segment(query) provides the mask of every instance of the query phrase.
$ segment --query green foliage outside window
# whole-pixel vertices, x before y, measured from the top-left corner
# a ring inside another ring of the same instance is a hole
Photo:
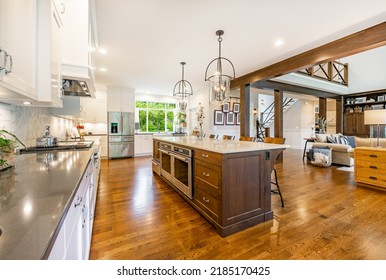
[[[153,102],[140,101],[136,101],[136,113],[138,114],[139,124],[139,128],[141,132],[157,132],[174,131],[174,119],[176,107],[176,104],[171,103]]]

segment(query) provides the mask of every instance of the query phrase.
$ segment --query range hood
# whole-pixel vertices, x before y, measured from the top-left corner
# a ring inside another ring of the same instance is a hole
[[[95,88],[93,76],[93,72],[91,71],[90,67],[85,66],[65,64],[63,62],[62,67],[62,83],[63,93],[65,96],[69,96],[88,97],[95,98]]]
[[[90,91],[86,82],[84,81],[75,80],[69,79],[62,79],[62,82],[63,94],[67,96],[71,96],[88,97],[92,97]]]

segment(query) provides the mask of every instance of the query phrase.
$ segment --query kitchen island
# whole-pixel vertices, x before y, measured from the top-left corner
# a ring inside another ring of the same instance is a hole
[[[228,140],[206,139],[200,140],[194,136],[184,137],[154,137],[154,143],[153,161],[158,162],[160,169],[152,169],[167,181],[169,185],[214,226],[217,232],[223,237],[260,223],[271,220],[274,216],[271,207],[271,173],[276,157],[287,147],[286,145],[268,144],[260,142],[251,142]],[[191,158],[184,157],[183,161],[178,159],[182,157],[178,153],[179,148]],[[182,162],[186,162],[186,172],[181,171]],[[181,187],[181,182],[185,182],[185,188]],[[153,163],[153,168],[158,165]],[[190,153],[184,150],[188,149]]]
[[[94,149],[78,150],[44,152],[16,155],[16,166],[0,172],[0,259],[23,260],[29,260],[48,259],[56,243],[60,244],[66,237],[61,235],[64,221],[79,187],[86,177],[90,177],[93,164]],[[62,254],[66,248],[59,247],[58,251],[63,250]],[[73,232],[67,231],[68,238]]]

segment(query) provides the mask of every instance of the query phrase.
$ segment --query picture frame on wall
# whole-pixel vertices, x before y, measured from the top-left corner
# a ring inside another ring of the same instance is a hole
[[[236,125],[240,125],[240,114],[238,114],[240,113],[236,114]]]
[[[233,103],[233,112],[235,113],[239,113],[240,111],[240,103]]]
[[[224,115],[223,111],[219,110],[214,110],[214,125],[224,125]]]
[[[227,113],[230,111],[230,104],[231,103],[227,102],[223,104],[222,107],[222,112]]]
[[[234,125],[235,123],[235,114],[232,112],[230,112],[226,114],[226,125]]]

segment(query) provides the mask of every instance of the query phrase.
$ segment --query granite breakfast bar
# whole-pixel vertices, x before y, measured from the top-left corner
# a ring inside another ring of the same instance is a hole
[[[161,171],[156,173],[163,177],[174,190],[178,193],[194,208],[211,223],[218,233],[223,237],[263,222],[271,220],[274,216],[271,207],[271,173],[276,157],[288,146],[284,145],[228,140],[206,139],[200,140],[196,137],[187,136],[185,137],[153,137],[154,145],[153,160],[158,161],[161,167]],[[163,175],[163,166],[168,159],[167,153],[162,153],[162,147],[166,145],[176,150],[180,147],[191,150],[191,197],[184,194],[169,177]]]

